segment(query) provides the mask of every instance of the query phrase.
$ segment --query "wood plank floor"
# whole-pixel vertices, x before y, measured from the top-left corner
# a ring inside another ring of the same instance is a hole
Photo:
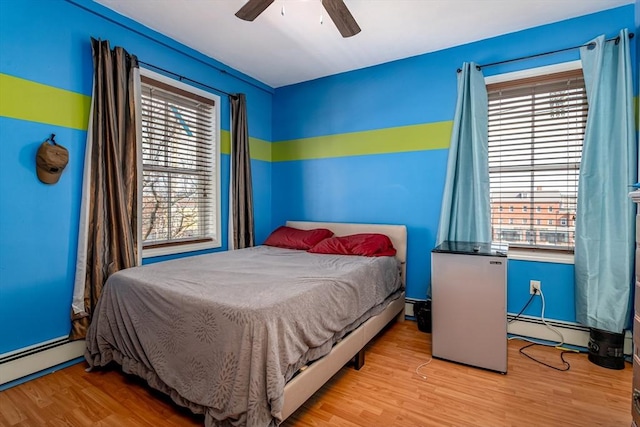
[[[623,371],[606,369],[588,362],[586,354],[569,354],[565,356],[572,366],[568,372],[559,372],[537,364],[517,353],[524,341],[509,341],[508,375],[503,375],[435,359],[421,370],[426,379],[415,372],[416,367],[428,359],[430,352],[430,334],[419,333],[415,322],[395,323],[368,346],[365,366],[359,372],[345,367],[301,408],[286,421],[282,426],[361,426],[372,427],[401,426],[405,427],[450,426],[545,426],[630,426],[631,388],[632,367],[628,364]],[[202,426],[203,419],[175,405],[162,395],[151,390],[139,380],[122,374],[116,369],[86,373],[84,364],[78,364],[0,393],[0,426]],[[551,364],[561,366],[560,351],[548,348],[532,348],[530,353]]]

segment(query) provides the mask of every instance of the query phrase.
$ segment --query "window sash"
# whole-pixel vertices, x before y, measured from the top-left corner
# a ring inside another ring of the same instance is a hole
[[[489,162],[492,234],[494,241],[509,243],[513,247],[525,247],[573,251],[574,246],[578,180],[584,132],[588,108],[582,70],[573,70],[565,72],[487,85],[489,104]]]
[[[142,206],[141,210],[142,244],[145,249],[217,241],[216,194],[216,160],[215,101],[145,76],[141,76],[142,168]]]

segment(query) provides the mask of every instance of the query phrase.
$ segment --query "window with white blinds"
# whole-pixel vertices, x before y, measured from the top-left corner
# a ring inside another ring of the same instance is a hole
[[[205,92],[199,91],[179,82],[160,81],[141,75],[142,169],[143,173],[142,184],[141,235],[144,250],[163,249],[160,254],[180,252],[218,246],[218,193],[217,164],[216,97]]]
[[[492,237],[494,241],[507,243],[512,247],[531,247],[572,251],[574,247],[578,181],[584,132],[588,108],[582,70],[574,70],[564,72],[488,85],[489,113],[488,117],[490,190]]]

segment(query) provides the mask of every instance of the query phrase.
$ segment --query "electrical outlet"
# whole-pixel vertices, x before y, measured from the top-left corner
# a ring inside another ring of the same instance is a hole
[[[530,294],[533,295],[537,289],[537,294],[540,294],[541,288],[541,282],[536,280],[530,280]]]

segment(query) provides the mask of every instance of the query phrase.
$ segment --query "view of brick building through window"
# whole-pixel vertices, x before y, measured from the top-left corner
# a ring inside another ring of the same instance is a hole
[[[575,240],[576,195],[566,196],[560,192],[549,192],[537,191],[533,199],[529,193],[520,193],[514,194],[510,197],[502,197],[500,201],[491,203],[492,229],[492,239],[517,245],[518,243],[539,246],[574,246]]]

